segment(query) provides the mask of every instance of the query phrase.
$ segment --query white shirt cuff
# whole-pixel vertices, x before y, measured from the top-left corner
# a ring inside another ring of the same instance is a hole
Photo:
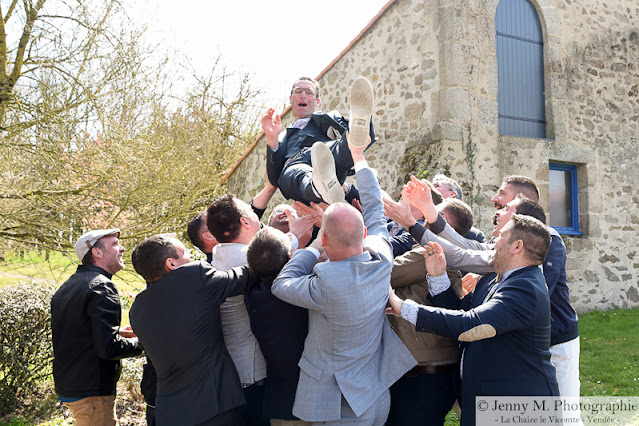
[[[306,249],[315,255],[318,260],[320,256],[320,252],[316,249],[313,247],[307,247]]]
[[[366,160],[361,160],[354,164],[354,169],[356,173],[364,168],[369,168],[368,164],[367,164]]]
[[[289,236],[293,250],[294,250],[298,249],[299,245],[299,241],[298,239],[293,233],[289,232],[286,234]]]

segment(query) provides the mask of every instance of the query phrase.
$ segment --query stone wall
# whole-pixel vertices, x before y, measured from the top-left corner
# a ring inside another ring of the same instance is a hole
[[[321,77],[323,110],[337,109],[347,114],[347,89],[352,79],[361,74],[372,80],[377,99],[374,120],[379,139],[366,156],[378,170],[382,187],[396,196],[406,176],[424,166],[433,173],[445,172],[462,183],[480,228],[489,233],[494,209],[489,201],[504,175],[523,174],[535,178],[542,192],[540,203],[548,208],[548,161],[576,164],[578,168],[581,237],[565,236],[569,259],[567,267],[573,305],[579,310],[639,306],[639,259],[634,242],[639,235],[638,196],[634,190],[639,184],[639,174],[636,170],[639,106],[639,5],[625,0],[590,0],[587,7],[573,0],[534,0],[544,32],[544,54],[548,139],[528,139],[499,135],[497,125],[497,71],[494,18],[498,0],[442,0],[438,1],[396,0],[368,31]],[[230,190],[247,199],[256,193],[264,182],[265,139],[261,141],[229,179]]]

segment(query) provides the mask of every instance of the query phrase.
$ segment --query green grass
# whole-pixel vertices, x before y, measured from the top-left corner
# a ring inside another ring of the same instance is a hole
[[[627,310],[618,309],[610,311],[594,311],[580,316],[581,351],[580,364],[581,394],[585,396],[639,396],[639,334],[636,330],[639,319],[639,309]]]
[[[57,252],[51,252],[48,261],[46,258],[46,253],[34,250],[25,252],[21,255],[15,252],[10,252],[6,253],[4,262],[0,263],[0,271],[8,274],[23,275],[29,277],[47,280],[54,282],[61,283],[69,277],[75,270],[77,262],[73,262],[72,258],[65,253]]]

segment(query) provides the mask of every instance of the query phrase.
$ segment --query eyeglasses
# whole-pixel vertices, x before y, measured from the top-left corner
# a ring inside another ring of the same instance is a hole
[[[298,95],[304,93],[309,96],[315,96],[315,93],[312,89],[308,88],[302,88],[298,87],[293,89],[293,93]]]
[[[451,185],[445,183],[435,182],[434,184],[433,182],[433,187],[437,189],[441,187],[450,191],[454,191],[454,190]]]

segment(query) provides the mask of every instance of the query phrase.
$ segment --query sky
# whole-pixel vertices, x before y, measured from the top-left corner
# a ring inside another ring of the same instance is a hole
[[[137,0],[129,3],[131,8],[130,15],[136,23],[146,24],[148,40],[189,57],[197,70],[207,71],[219,54],[227,71],[250,74],[254,89],[259,87],[264,93],[261,102],[280,109],[287,104],[290,88],[296,78],[302,75],[316,77],[359,33],[389,0],[322,0],[318,1],[288,0],[265,1],[259,0],[160,0]]]

